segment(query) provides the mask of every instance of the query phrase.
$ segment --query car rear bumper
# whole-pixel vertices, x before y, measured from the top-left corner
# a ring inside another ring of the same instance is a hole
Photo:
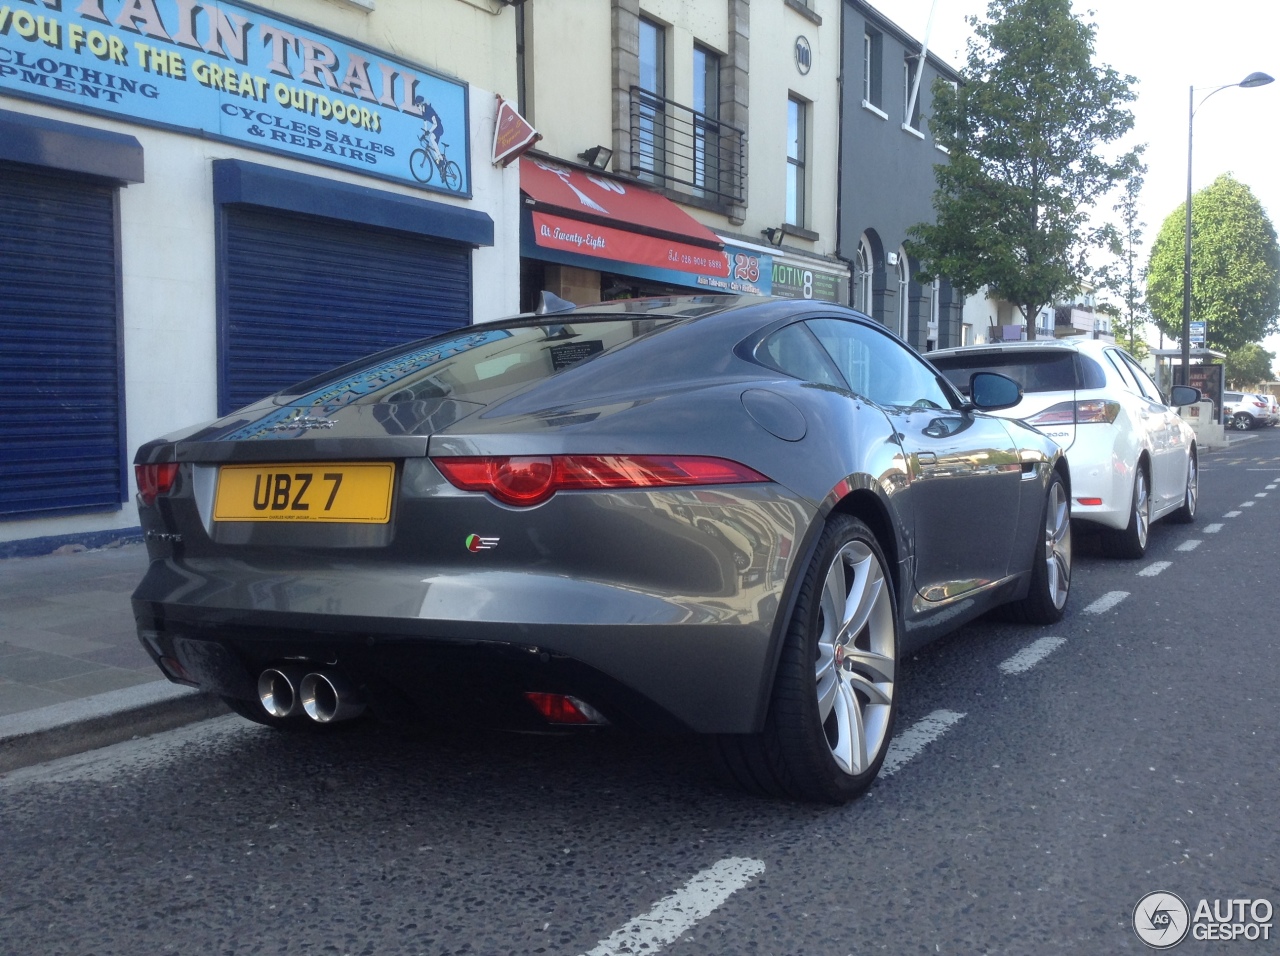
[[[295,555],[287,567],[278,561],[154,560],[132,600],[142,645],[170,677],[225,696],[254,700],[257,677],[264,668],[289,661],[329,667],[364,685],[371,709],[396,716],[406,708],[428,718],[451,714],[471,723],[519,724],[533,713],[522,699],[524,690],[571,694],[590,704],[615,723],[667,730],[744,733],[760,729],[772,669],[775,629],[791,568],[789,561],[745,587],[742,569],[729,562],[723,577],[740,583],[717,594],[688,595],[651,587],[587,580],[556,573],[494,569],[432,573],[412,564],[300,561]]]
[[[1072,516],[1074,520],[1089,522],[1112,529],[1124,529],[1130,520],[1133,488],[1133,472],[1138,454],[1137,449],[1125,450],[1119,430],[1109,425],[1093,424],[1077,426],[1075,441],[1067,452],[1071,480]]]

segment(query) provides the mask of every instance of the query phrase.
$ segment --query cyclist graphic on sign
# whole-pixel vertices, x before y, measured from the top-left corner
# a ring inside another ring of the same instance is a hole
[[[444,150],[448,145],[440,140],[443,134],[443,122],[431,103],[421,96],[417,96],[414,101],[424,121],[419,136],[420,147],[412,151],[409,161],[411,171],[415,179],[423,183],[429,183],[437,171],[443,185],[451,191],[461,190],[462,182],[461,170],[456,162],[447,160]]]

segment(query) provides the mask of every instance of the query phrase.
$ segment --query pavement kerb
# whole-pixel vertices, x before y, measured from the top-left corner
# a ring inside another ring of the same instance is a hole
[[[228,713],[228,708],[219,698],[191,688],[161,680],[150,683],[19,713],[0,718],[0,773],[104,747],[140,736],[150,735]]]

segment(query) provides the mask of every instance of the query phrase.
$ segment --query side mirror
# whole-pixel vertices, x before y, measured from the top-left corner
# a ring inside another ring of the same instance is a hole
[[[1202,394],[1201,390],[1194,387],[1182,385],[1174,385],[1170,391],[1169,406],[1180,407],[1197,403],[1201,400]]]
[[[998,410],[1015,406],[1022,400],[1023,394],[1021,386],[1014,380],[1004,375],[988,372],[979,372],[972,375],[970,381],[970,402],[973,407],[982,411]]]

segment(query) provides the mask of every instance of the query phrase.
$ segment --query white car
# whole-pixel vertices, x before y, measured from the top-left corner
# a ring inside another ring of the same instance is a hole
[[[1112,343],[1082,337],[999,343],[933,351],[926,357],[967,396],[971,374],[992,371],[1015,379],[1024,390],[1020,404],[994,414],[1030,423],[1055,440],[1066,452],[1069,464],[1073,518],[1101,526],[1105,551],[1115,557],[1140,558],[1146,551],[1150,523],[1166,515],[1179,522],[1194,521],[1198,492],[1198,461],[1194,434],[1175,409],[1199,400],[1199,389],[1175,385],[1171,399],[1161,394],[1152,379],[1128,353]]]

